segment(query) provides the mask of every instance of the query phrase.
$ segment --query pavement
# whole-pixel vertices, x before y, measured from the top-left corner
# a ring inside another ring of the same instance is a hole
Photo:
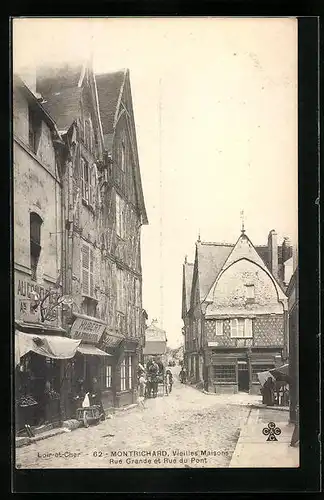
[[[144,405],[139,405],[127,411],[116,412],[111,418],[87,428],[80,427],[70,432],[66,429],[61,433],[16,449],[15,463],[18,469],[78,468],[185,468],[244,467],[242,461],[255,468],[261,462],[252,451],[253,445],[258,445],[263,454],[266,446],[271,452],[278,466],[285,466],[282,462],[282,444],[287,448],[291,435],[286,432],[283,416],[287,417],[287,412],[278,412],[274,410],[275,414],[264,413],[268,409],[253,409],[252,406],[260,403],[260,397],[244,393],[208,396],[191,386],[180,384],[175,373],[175,381],[172,392],[169,396],[161,396],[155,399],[145,400]],[[267,442],[261,430],[272,420],[282,429],[279,443]],[[296,454],[296,449],[289,453]]]
[[[246,423],[242,428],[236,447],[230,462],[229,467],[250,468],[278,467],[283,468],[294,468],[299,467],[299,447],[291,447],[290,442],[294,428],[293,424],[289,423],[289,413],[272,408],[259,408],[251,407],[249,416]],[[274,423],[273,429],[280,429],[274,432],[276,440],[268,440],[272,425]],[[266,429],[267,435],[263,435],[263,429]]]

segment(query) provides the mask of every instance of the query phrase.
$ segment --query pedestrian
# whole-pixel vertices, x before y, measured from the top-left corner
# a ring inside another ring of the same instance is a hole
[[[101,389],[98,382],[96,377],[95,376],[92,380],[92,386],[91,390],[90,397],[91,406],[95,405],[99,406],[101,415],[100,416],[100,420],[105,420],[105,413],[102,402],[102,396]]]
[[[141,371],[139,378],[139,395],[144,398],[145,394],[145,390],[146,382],[145,372]]]
[[[272,406],[274,405],[275,393],[275,385],[273,380],[271,376],[269,376],[264,385],[262,391],[262,402],[267,406]]]
[[[166,370],[166,382],[167,390],[170,394],[172,392],[173,380],[173,376],[171,370],[167,369],[169,370]]]

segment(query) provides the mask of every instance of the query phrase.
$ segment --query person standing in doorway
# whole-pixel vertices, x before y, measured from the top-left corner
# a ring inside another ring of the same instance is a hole
[[[92,380],[92,386],[90,394],[90,400],[91,406],[95,405],[99,406],[101,415],[100,418],[101,420],[105,420],[105,412],[103,407],[102,398],[101,388],[100,387],[97,378],[94,377]]]

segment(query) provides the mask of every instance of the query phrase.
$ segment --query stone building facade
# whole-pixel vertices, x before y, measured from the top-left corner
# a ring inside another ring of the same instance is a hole
[[[287,298],[284,292],[284,278],[280,280],[278,260],[278,252],[273,251],[272,231],[269,236],[269,253],[265,256],[265,247],[254,247],[244,230],[235,245],[197,242],[193,272],[186,262],[184,268],[184,284],[186,277],[190,281],[190,275],[192,271],[192,284],[187,286],[190,296],[190,303],[185,311],[183,299],[182,317],[184,322],[185,346],[185,357],[190,381],[204,385],[205,389],[214,392],[235,392],[242,390],[252,393],[260,390],[256,373],[272,368],[287,358],[288,340]],[[275,277],[270,268],[274,269]]]
[[[62,271],[63,259],[62,234],[62,176],[64,157],[64,143],[61,139],[55,122],[42,105],[42,99],[36,94],[35,79],[29,87],[23,79],[15,75],[13,83],[13,183],[14,287],[15,305],[14,309],[15,321],[15,337],[17,345],[26,333],[32,345],[32,340],[39,340],[39,334],[44,346],[43,355],[36,354],[37,348],[24,350],[15,362],[16,402],[27,395],[32,396],[37,404],[30,408],[29,419],[33,425],[48,419],[59,420],[61,416],[60,399],[52,400],[50,415],[42,403],[46,389],[50,390],[58,395],[63,393],[60,383],[64,367],[62,359],[54,359],[46,356],[46,339],[51,338],[53,342],[67,333],[62,327],[62,307],[57,305],[57,298],[62,295]],[[16,412],[16,423],[18,430],[24,425],[25,418],[22,406],[17,403]]]

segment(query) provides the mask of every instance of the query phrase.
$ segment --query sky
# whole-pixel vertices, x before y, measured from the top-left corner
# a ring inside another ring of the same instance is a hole
[[[269,230],[277,230],[279,245],[285,235],[297,244],[297,21],[291,18],[143,18],[15,19],[13,30],[13,65],[30,67],[42,61],[79,60],[92,51],[95,72],[102,73],[129,67],[142,181],[149,225],[142,228],[143,305],[151,321],[154,317],[166,331],[170,347],[176,347],[182,342],[181,327],[182,266],[186,255],[193,263],[196,240],[199,234],[202,241],[235,242],[240,234],[242,209],[247,234],[254,244],[266,244]]]

